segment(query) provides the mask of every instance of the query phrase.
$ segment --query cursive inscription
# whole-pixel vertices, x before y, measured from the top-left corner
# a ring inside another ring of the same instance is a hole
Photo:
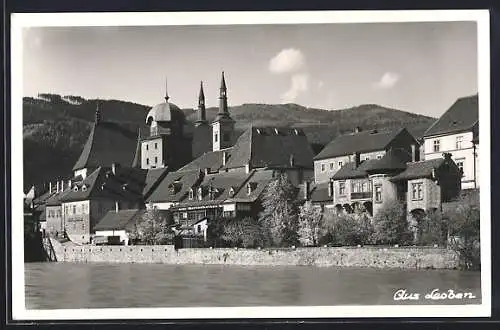
[[[400,289],[395,292],[393,296],[393,300],[398,301],[409,301],[420,300],[423,296],[423,299],[428,300],[457,300],[474,299],[477,297],[471,292],[461,292],[450,289],[445,291],[441,291],[438,289],[434,289],[430,292],[423,294],[414,292],[410,292],[406,289]]]

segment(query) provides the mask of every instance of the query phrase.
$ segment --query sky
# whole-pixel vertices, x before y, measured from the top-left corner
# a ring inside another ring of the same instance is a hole
[[[221,71],[225,71],[229,106],[247,103],[296,103],[304,106],[332,110],[370,103],[436,117],[445,112],[457,98],[477,93],[477,35],[475,22],[426,22],[422,23],[383,23],[329,24],[190,26],[82,27],[32,27],[23,29],[23,95],[35,96],[39,93],[55,93],[63,95],[77,95],[86,98],[116,99],[153,106],[163,101],[167,78],[170,101],[183,108],[194,108],[197,104],[200,81],[203,81],[207,106],[217,106],[221,75]]]

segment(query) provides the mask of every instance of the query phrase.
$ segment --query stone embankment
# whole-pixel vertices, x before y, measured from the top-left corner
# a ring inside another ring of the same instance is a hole
[[[200,248],[175,250],[172,245],[140,246],[81,246],[68,242],[63,244],[52,238],[52,244],[56,257],[56,262],[78,262],[91,263],[95,262],[114,263],[152,263],[175,264],[215,264],[269,266],[279,266],[358,267],[387,268],[422,269],[454,269],[458,267],[458,258],[454,252],[443,248],[428,248],[406,247],[402,248],[364,247],[328,247],[285,249],[254,249]]]

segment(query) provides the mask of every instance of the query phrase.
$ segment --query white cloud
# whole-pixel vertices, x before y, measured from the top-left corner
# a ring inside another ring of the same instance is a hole
[[[309,87],[309,75],[305,73],[300,73],[298,74],[294,74],[291,78],[291,85],[289,89],[282,95],[282,99],[283,103],[292,103],[296,100],[300,93],[307,91]]]
[[[298,71],[305,66],[305,57],[302,52],[298,49],[292,48],[282,50],[271,59],[269,65],[269,70],[274,73],[293,73]]]
[[[375,88],[388,89],[393,88],[398,82],[400,79],[400,75],[396,73],[392,72],[387,72],[382,75],[382,76],[379,81],[375,83]]]

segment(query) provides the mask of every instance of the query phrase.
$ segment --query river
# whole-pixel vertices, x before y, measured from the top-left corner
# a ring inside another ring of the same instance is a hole
[[[326,305],[376,305],[399,304],[447,304],[480,303],[480,273],[449,270],[411,270],[387,269],[323,268],[296,266],[270,267],[211,265],[118,264],[37,263],[25,263],[25,277],[26,309],[64,309],[126,307],[215,307],[238,306],[303,306]],[[460,300],[430,300],[423,297],[434,289],[444,292],[451,289],[455,294],[469,291],[472,295]],[[420,296],[418,300],[394,300],[394,294],[399,288],[407,291],[398,297]]]

